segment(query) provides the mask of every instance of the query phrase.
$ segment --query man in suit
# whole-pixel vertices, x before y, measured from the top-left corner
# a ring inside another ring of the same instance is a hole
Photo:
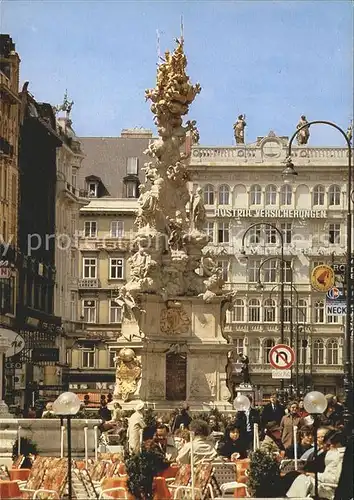
[[[265,429],[268,422],[275,422],[279,425],[285,413],[284,407],[278,402],[277,394],[272,394],[270,398],[270,403],[264,406],[261,418],[262,428]]]

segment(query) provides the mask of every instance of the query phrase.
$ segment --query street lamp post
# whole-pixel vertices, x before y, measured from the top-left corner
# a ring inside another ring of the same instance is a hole
[[[272,228],[276,233],[279,237],[281,245],[281,253],[280,257],[281,263],[280,271],[281,289],[281,294],[280,317],[280,325],[281,343],[284,343],[284,237],[282,232],[273,224],[265,222],[259,222],[251,225],[247,228],[242,237],[241,246],[241,252],[244,256],[245,252],[244,247],[246,237],[249,232],[254,228],[263,226]],[[283,398],[284,392],[284,379],[281,379],[281,398]]]
[[[291,159],[292,143],[299,132],[304,128],[316,124],[322,124],[330,126],[338,130],[342,135],[346,142],[348,150],[348,166],[347,189],[346,240],[346,309],[347,307],[345,334],[344,339],[345,351],[344,374],[345,408],[344,416],[347,432],[352,431],[353,406],[353,387],[351,357],[351,337],[354,333],[354,279],[353,275],[354,271],[354,260],[352,256],[352,206],[353,202],[352,198],[353,184],[352,159],[352,151],[350,139],[346,133],[339,126],[332,122],[328,121],[316,120],[307,123],[296,130],[290,139],[288,146],[288,151],[286,165],[283,173],[284,182],[291,182],[298,174]]]
[[[68,458],[68,499],[73,500],[72,489],[72,458],[71,451],[72,453],[71,432],[71,420],[73,416],[77,414],[80,408],[81,403],[77,395],[73,393],[69,392],[64,392],[54,401],[53,406],[53,410],[58,416],[67,418],[67,436]]]

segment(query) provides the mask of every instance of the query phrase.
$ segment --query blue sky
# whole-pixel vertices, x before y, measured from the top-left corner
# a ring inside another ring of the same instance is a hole
[[[332,120],[346,129],[353,114],[353,3],[347,0],[283,1],[175,1],[35,0],[30,1],[1,0],[0,31],[12,35],[21,58],[21,82],[30,81],[29,89],[38,100],[57,104],[61,102],[66,88],[74,102],[72,117],[77,134],[83,136],[116,136],[125,128],[137,126],[153,128],[152,114],[144,98],[144,89],[154,87],[157,57],[156,30],[161,30],[161,50],[172,49],[180,30],[180,15],[184,18],[185,48],[189,63],[188,70],[193,82],[199,81],[203,89],[191,107],[190,117],[197,120],[203,145],[230,145],[233,141],[233,124],[238,114],[245,113],[247,118],[246,142],[251,142],[273,130],[280,135],[291,135],[300,115],[305,113],[308,119]],[[312,127],[310,140],[312,145],[340,145],[344,142],[337,132],[326,126]]]

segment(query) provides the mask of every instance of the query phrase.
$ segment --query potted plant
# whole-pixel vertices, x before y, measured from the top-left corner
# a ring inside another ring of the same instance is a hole
[[[257,450],[250,454],[250,465],[248,475],[248,487],[251,497],[260,498],[273,498],[277,496],[279,488],[280,473],[278,464],[274,458],[267,453],[260,450]]]
[[[140,453],[130,456],[126,462],[126,467],[128,478],[128,488],[130,493],[138,500],[149,500],[153,498],[153,479],[160,473],[170,465],[164,460],[163,456],[152,449],[147,450],[143,449]]]

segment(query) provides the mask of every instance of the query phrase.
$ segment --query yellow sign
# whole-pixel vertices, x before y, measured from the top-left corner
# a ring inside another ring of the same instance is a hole
[[[330,290],[334,286],[335,278],[334,272],[331,266],[325,265],[318,265],[312,270],[311,277],[311,284],[313,288],[317,291],[322,292],[326,292]]]

